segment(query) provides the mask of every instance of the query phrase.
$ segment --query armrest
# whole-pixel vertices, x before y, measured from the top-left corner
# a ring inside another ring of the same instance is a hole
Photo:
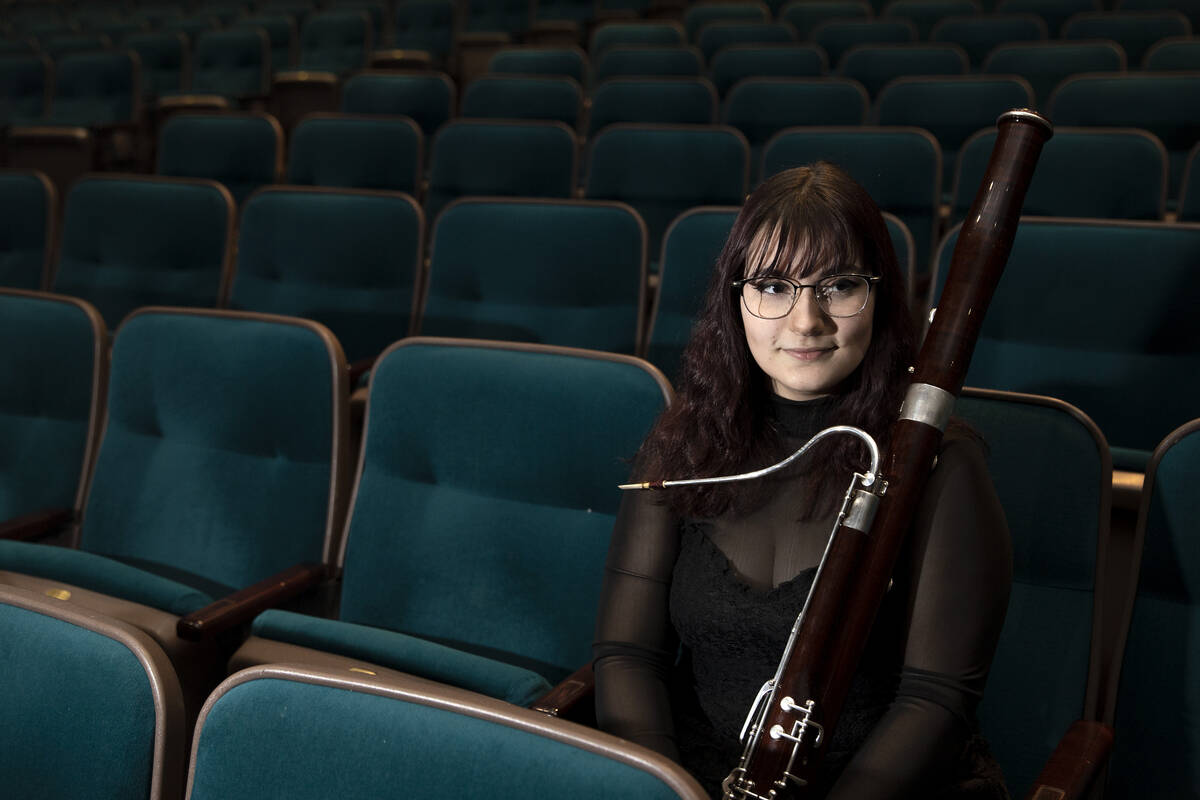
[[[43,509],[0,522],[0,539],[20,541],[36,541],[47,537],[74,521],[74,512],[69,509]]]
[[[1104,767],[1113,744],[1113,730],[1108,724],[1092,721],[1076,721],[1071,726],[1042,770],[1030,791],[1026,796],[1027,800],[1065,800],[1084,797]]]
[[[573,673],[531,704],[532,709],[555,717],[566,716],[584,700],[594,693],[595,683],[592,665],[588,663]]]
[[[237,625],[250,620],[266,609],[273,607],[315,586],[327,576],[327,570],[324,564],[300,564],[289,568],[273,576],[225,597],[205,607],[180,618],[176,627],[177,634],[180,638],[191,641],[197,641],[214,636]]]
[[[371,370],[377,358],[377,356],[367,358],[358,360],[348,365],[349,377],[349,385],[351,392],[356,388],[362,375]]]

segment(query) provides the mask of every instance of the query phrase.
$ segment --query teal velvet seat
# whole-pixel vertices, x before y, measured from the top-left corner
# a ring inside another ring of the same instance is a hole
[[[181,798],[187,758],[187,734],[180,683],[161,648],[143,632],[65,601],[6,586],[0,588],[0,689],[5,699],[0,709],[0,783],[6,796],[16,798],[51,797],[63,800],[129,800],[133,798]]]
[[[633,354],[640,348],[646,278],[646,228],[640,217],[627,205],[609,202],[572,200],[551,201],[468,198],[447,205],[434,227],[429,271],[422,303],[419,332],[426,335],[526,341]]]
[[[669,20],[645,21],[613,21],[604,23],[596,27],[592,33],[588,50],[593,61],[599,58],[602,53],[610,47],[631,45],[640,46],[678,46],[687,44],[686,34],[680,22]]]
[[[663,234],[673,219],[689,208],[707,205],[740,205],[745,199],[749,175],[749,147],[742,133],[728,126],[615,124],[600,132],[592,142],[585,194],[586,198],[613,200],[629,203],[642,217],[648,229],[648,251],[652,257],[660,251]],[[695,164],[705,164],[704,170],[694,169]]]
[[[218,31],[208,31],[197,36],[192,56],[192,77],[190,91],[194,93],[216,94],[233,99],[264,97],[268,93],[271,61],[270,41],[265,29],[249,27]]]
[[[729,2],[722,0],[708,3],[699,3],[688,7],[683,16],[683,24],[689,43],[698,43],[700,35],[704,27],[711,23],[735,21],[752,22],[768,22],[772,16],[769,9],[763,2]]]
[[[58,204],[57,193],[46,175],[36,170],[0,170],[0,275],[0,287],[36,290],[44,287],[48,281],[52,250],[56,238],[55,223]]]
[[[456,105],[456,90],[453,81],[442,72],[364,72],[347,79],[342,89],[341,110],[346,113],[400,115],[409,116],[417,122],[427,140],[431,140],[439,127],[453,116]]]
[[[1181,181],[1180,194],[1177,211],[1177,217],[1179,221],[1195,221],[1200,220],[1200,169],[1196,168],[1197,155],[1200,151],[1200,147],[1194,146],[1188,155]]]
[[[918,41],[916,26],[908,19],[901,18],[879,19],[839,19],[835,18],[820,23],[812,30],[810,39],[826,51],[830,68],[837,70],[844,55],[854,46],[870,44],[904,44]]]
[[[96,310],[84,301],[64,296],[0,288],[0,441],[4,442],[0,465],[0,523],[21,515],[52,509],[78,510],[97,442],[107,371],[107,332]]]
[[[302,563],[329,564],[336,553],[349,472],[346,366],[339,346],[326,328],[303,320],[232,312],[153,308],[134,312],[117,331],[113,346],[105,422],[81,517],[77,549],[17,541],[0,541],[0,583],[69,595],[72,602],[124,619],[153,635],[181,671],[198,671],[210,656],[228,657],[228,651],[179,640],[175,629],[180,615]],[[212,687],[184,681],[194,703]]]
[[[305,116],[293,129],[288,150],[288,162],[285,179],[288,184],[399,191],[414,195],[420,187],[423,161],[424,138],[418,125],[409,117],[397,116],[324,113]]]
[[[814,29],[824,21],[834,20],[868,19],[875,15],[871,5],[863,0],[790,0],[778,11],[777,18],[790,24],[797,30],[797,38],[801,41],[809,40]]]
[[[860,125],[866,122],[870,101],[866,89],[856,81],[846,78],[830,77],[826,78],[746,78],[730,89],[721,106],[721,122],[737,129],[745,135],[750,146],[751,175],[757,177],[763,148],[772,136],[785,129],[804,126],[845,126]]]
[[[1089,74],[1072,77],[1060,84],[1050,99],[1049,113],[1056,125],[1142,128],[1157,136],[1168,150],[1169,159],[1168,208],[1178,196],[1187,155],[1197,141],[1200,128],[1200,73],[1127,72],[1120,74]],[[1137,63],[1130,54],[1130,63]]]
[[[887,84],[876,99],[872,121],[879,125],[913,126],[926,129],[937,138],[945,164],[954,164],[959,149],[967,138],[979,130],[993,128],[999,116],[1010,109],[1031,107],[1034,99],[1030,85],[1021,78],[1010,76],[963,75],[965,76],[901,77]],[[948,195],[953,171],[948,169],[943,174],[943,192]],[[1066,123],[1054,117],[1056,124]]]
[[[966,380],[968,385],[1049,395],[1070,402],[1096,421],[1110,444],[1116,469],[1142,471],[1153,448],[1166,434],[1195,415],[1195,398],[1200,391],[1200,327],[1190,309],[1199,276],[1194,266],[1200,262],[1200,224],[1047,218],[1022,218],[1005,271],[985,319]],[[958,232],[953,229],[938,251],[932,305],[936,306]]]
[[[444,64],[454,47],[454,35],[458,25],[458,12],[456,4],[451,0],[408,0],[403,3],[397,3],[392,8],[393,36],[392,45],[398,48],[419,50],[430,53],[436,65]]]
[[[722,98],[740,80],[751,77],[777,77],[790,78],[819,77],[827,71],[826,57],[822,49],[810,42],[778,45],[734,45],[724,48],[715,55],[710,63],[709,76]]]
[[[47,121],[56,125],[92,127],[134,123],[138,118],[141,106],[141,69],[137,56],[129,51],[113,51],[76,52],[57,59],[54,70],[54,95]]]
[[[1155,12],[1092,11],[1084,12],[1073,15],[1063,24],[1062,38],[1068,40],[1088,40],[1105,39],[1117,42],[1125,51],[1129,64],[1136,68],[1141,65],[1144,55],[1157,42],[1165,38],[1192,35],[1192,25],[1187,16],[1177,11],[1163,9]]]
[[[583,89],[573,78],[557,76],[532,76],[484,75],[471,82],[463,92],[460,110],[461,117],[476,118],[541,119],[561,122],[574,130],[579,127],[583,110]]]
[[[696,42],[707,63],[722,49],[729,46],[741,44],[784,44],[797,41],[797,33],[791,25],[785,22],[720,21],[707,24],[700,31]]]
[[[373,33],[369,16],[363,11],[347,9],[335,9],[317,12],[309,16],[301,25],[299,47],[298,69],[305,71],[323,71],[341,75],[365,67],[368,55],[373,48]]]
[[[982,730],[1014,796],[1024,795],[1071,724],[1077,720],[1096,720],[1111,724],[1115,677],[1106,658],[1112,644],[1102,641],[1103,621],[1112,618],[1113,588],[1107,580],[1106,561],[1110,554],[1109,525],[1112,465],[1107,443],[1094,422],[1076,408],[1053,398],[967,389],[955,405],[955,414],[965,420],[985,440],[987,464],[1011,532],[1013,556],[1013,579],[1007,613],[978,713]]]
[[[706,800],[706,793],[681,767],[659,754],[598,731],[466,692],[391,673],[367,675],[341,670],[270,666],[240,671],[220,686],[200,722],[189,782],[189,800],[253,800],[270,795],[305,800],[334,797],[387,797],[399,792],[412,797],[480,798],[569,797],[581,800]]]
[[[1200,517],[1195,479],[1200,469],[1200,438],[1197,421],[1191,421],[1167,435],[1152,456],[1147,471],[1136,530],[1127,604],[1128,637],[1119,653],[1123,653],[1116,716],[1116,735],[1105,796],[1111,800],[1155,800],[1200,796],[1200,752],[1197,721],[1200,704],[1200,682],[1197,678],[1197,631],[1200,627],[1200,611],[1195,589],[1200,576],[1196,538]]]
[[[530,6],[527,0],[467,0],[465,7],[466,18],[462,28],[469,32],[484,32],[514,35],[524,31],[529,27],[530,17]]]
[[[591,106],[587,129],[589,139],[608,126],[617,123],[710,124],[716,122],[718,99],[715,87],[704,77],[620,77],[607,80],[594,88],[591,95]]]
[[[78,181],[68,196],[62,238],[52,284],[54,291],[83,298],[95,305],[111,329],[135,308],[148,305],[201,306],[214,307],[223,302],[228,290],[233,246],[234,207],[229,192],[213,181],[148,177],[91,175]]]
[[[331,329],[351,362],[375,357],[391,343],[409,334],[422,251],[424,221],[419,207],[409,195],[393,192],[288,186],[263,188],[248,199],[242,211],[236,267],[230,300],[231,308],[300,317],[318,321]]]
[[[863,185],[881,210],[895,214],[909,230],[914,240],[914,292],[916,282],[927,280],[930,260],[934,247],[934,232],[939,221],[939,204],[943,167],[941,148],[929,132],[915,127],[860,126],[856,127],[812,127],[788,129],[777,134],[766,146],[763,156],[763,178],[769,177],[785,169],[824,160],[837,164]]]
[[[918,40],[929,40],[931,32],[941,21],[949,17],[957,16],[961,17],[979,15],[982,9],[979,0],[889,0],[883,8],[880,16],[884,19],[904,19],[912,22],[916,28]]]
[[[157,172],[162,175],[211,179],[224,184],[238,205],[252,192],[261,186],[277,182],[282,172],[283,156],[283,132],[279,122],[270,114],[246,112],[215,115],[178,113],[172,116],[163,126],[159,134],[157,161]]]
[[[664,377],[646,363],[628,356],[531,344],[414,338],[394,344],[376,363],[369,386],[362,454],[345,543],[339,622],[267,612],[254,621],[253,635],[232,659],[230,668],[280,661],[324,663],[332,652],[355,664],[397,669],[526,705],[590,660],[590,648],[606,551],[628,462],[671,394]],[[373,629],[368,636],[354,636],[348,625]]]
[[[32,53],[24,54],[0,54],[0,124],[19,124],[39,121],[49,110],[52,90],[51,63],[47,56]]]
[[[1200,37],[1192,36],[1183,36],[1179,37],[1169,37],[1158,42],[1146,52],[1141,67],[1144,71],[1185,71],[1200,68]]]
[[[690,209],[673,220],[664,235],[659,270],[659,284],[652,309],[644,356],[674,382],[684,346],[688,341],[695,318],[700,311],[704,295],[719,255],[739,210],[738,206],[710,206]]]
[[[1060,38],[1063,24],[1074,14],[1084,12],[1099,11],[1103,5],[1099,0],[1000,0],[995,9],[999,13],[1030,13],[1038,15],[1046,22],[1049,38],[1054,39]]]
[[[577,46],[513,46],[500,49],[488,62],[488,70],[490,74],[540,75],[566,77],[572,78],[582,86],[589,85],[589,60],[587,54]]]
[[[655,46],[641,45],[621,45],[608,48],[596,61],[593,80],[598,84],[612,78],[642,76],[665,77],[700,77],[703,73],[704,58],[695,46],[669,45]]]
[[[39,36],[38,40],[42,51],[57,61],[63,57],[72,54],[107,50],[112,46],[112,42],[106,35],[99,33],[83,33],[67,30],[68,31],[49,32]]]
[[[1011,43],[995,47],[983,62],[981,69],[984,74],[1018,75],[1029,82],[1039,107],[1047,107],[1054,89],[1064,80],[1075,74],[1098,72],[1123,72],[1126,68],[1126,55],[1119,45],[1110,41],[1053,41]]]
[[[958,45],[951,43],[911,43],[907,44],[871,44],[857,45],[849,49],[843,57],[837,71],[837,75],[859,81],[873,99],[889,81],[899,76],[924,75],[960,75],[968,72],[969,62],[966,52]]]
[[[148,98],[156,98],[162,95],[180,92],[183,88],[189,49],[186,37],[181,33],[156,32],[132,32],[122,41],[122,47],[137,52],[141,68],[141,83],[143,95]]]
[[[428,190],[425,199],[426,221],[432,225],[443,208],[454,199],[466,196],[488,196],[570,198],[575,188],[578,145],[574,132],[561,122],[536,120],[489,120],[460,118],[443,125],[434,140]]]
[[[285,14],[260,14],[237,18],[229,27],[233,29],[246,27],[262,29],[267,35],[270,45],[270,54],[269,67],[272,73],[288,70],[292,68],[298,35],[298,28],[295,19]]]
[[[1117,129],[1056,127],[1053,138],[1045,144],[1024,201],[1022,213],[1026,215],[1161,220],[1165,211],[1167,185],[1168,153],[1157,137],[1141,129]],[[957,223],[964,217],[979,187],[996,140],[995,129],[980,131],[967,141],[959,153],[950,220]],[[1105,164],[1104,170],[1096,170],[1096,164]]]
[[[1014,14],[990,15],[954,16],[944,18],[932,29],[930,41],[958,44],[968,54],[972,70],[978,70],[991,51],[998,46],[1013,42],[1027,42],[1042,41],[1049,38],[1045,21],[1033,14]]]

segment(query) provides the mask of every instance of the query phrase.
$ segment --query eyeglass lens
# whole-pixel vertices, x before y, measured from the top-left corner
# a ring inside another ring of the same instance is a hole
[[[846,275],[832,275],[821,279],[814,284],[800,284],[784,278],[768,277],[751,280],[743,284],[743,298],[748,310],[756,316],[769,319],[781,318],[791,311],[802,288],[812,285],[818,306],[824,313],[832,317],[847,317],[857,315],[865,306],[869,295],[870,283],[862,277]]]

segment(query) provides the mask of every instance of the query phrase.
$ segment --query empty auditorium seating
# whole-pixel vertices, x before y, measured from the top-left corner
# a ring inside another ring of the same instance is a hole
[[[239,204],[252,192],[261,186],[277,182],[282,174],[283,132],[279,123],[269,114],[245,112],[216,114],[174,114],[160,130],[157,157],[157,173],[167,176],[205,178],[219,182],[227,188]]]
[[[316,114],[303,118],[294,129],[288,151],[288,162],[285,179],[288,184],[374,189],[404,192],[415,195],[421,182],[424,142],[420,129],[411,118],[401,116],[339,114]]]
[[[191,91],[199,93],[215,93],[235,100],[264,97],[268,92],[270,83],[271,55],[269,36],[263,28],[242,28],[229,30],[205,32],[197,37],[193,53]]]
[[[514,46],[500,50],[491,59],[488,65],[488,71],[495,74],[546,75],[564,76],[572,78],[582,86],[588,84],[588,56],[578,47]]]
[[[874,15],[871,6],[863,0],[793,0],[782,7],[778,15],[779,19],[792,25],[797,32],[798,39],[802,41],[808,40],[816,27],[823,22],[831,20],[854,19],[868,19]]]
[[[1106,39],[1117,42],[1124,50],[1131,66],[1141,65],[1144,54],[1157,42],[1168,37],[1192,35],[1191,22],[1181,12],[1168,10],[1156,12],[1081,12],[1070,17],[1063,25],[1061,34],[1063,39],[1087,40]]]
[[[1041,108],[1047,108],[1054,89],[1065,79],[1075,74],[1097,72],[1123,72],[1126,67],[1125,53],[1115,42],[1103,41],[1056,41],[1013,43],[997,46],[982,63],[981,71],[987,74],[1018,75],[1028,81],[1034,93],[1034,98]]]
[[[972,69],[977,70],[995,47],[1012,42],[1029,42],[1046,40],[1048,36],[1046,24],[1040,17],[1032,14],[953,16],[944,18],[932,29],[930,41],[953,43],[962,47],[969,57]]]
[[[912,44],[871,44],[854,46],[845,53],[837,70],[838,75],[859,81],[867,90],[871,97],[875,97],[887,82],[901,76],[961,75],[968,71],[969,63],[967,53],[959,45],[939,43],[916,43]]]
[[[134,32],[124,38],[121,46],[137,53],[141,70],[141,85],[143,94],[150,99],[161,95],[179,92],[183,89],[189,50],[187,40],[181,33],[158,32]]]
[[[373,36],[370,20],[365,12],[346,9],[335,9],[314,13],[306,19],[301,28],[299,44],[298,69],[308,71],[325,71],[341,75],[365,67],[368,54],[372,48]]]
[[[646,45],[622,45],[608,48],[596,61],[593,78],[597,84],[615,77],[653,76],[657,77],[676,76],[698,77],[703,74],[704,57],[696,47],[676,45],[650,46]]]
[[[710,77],[722,97],[741,79],[752,77],[820,77],[827,69],[825,53],[811,42],[781,45],[735,45],[724,48],[715,55],[710,64]]]
[[[441,125],[453,116],[457,101],[455,84],[446,74],[438,72],[364,72],[349,78],[342,89],[341,110],[348,113],[402,115],[409,116],[417,122],[426,138],[431,139]]]
[[[573,129],[578,128],[583,111],[584,99],[582,87],[572,78],[561,76],[532,76],[484,75],[471,82],[463,91],[460,112],[462,117],[475,118],[539,119],[559,121]]]
[[[917,41],[917,33],[915,25],[909,20],[901,18],[885,19],[848,20],[832,19],[819,24],[811,33],[811,40],[824,49],[831,67],[837,69],[845,53],[856,45],[873,44],[897,44]]]
[[[56,240],[56,219],[58,203],[54,186],[44,174],[35,170],[0,170],[0,275],[0,287],[27,289],[40,289],[48,284],[52,251]]]

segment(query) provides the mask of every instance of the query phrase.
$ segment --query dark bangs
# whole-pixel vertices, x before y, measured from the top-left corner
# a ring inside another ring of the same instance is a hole
[[[869,274],[877,274],[878,270],[864,254],[860,232],[849,230],[845,219],[824,206],[806,209],[799,205],[783,206],[776,205],[767,209],[776,212],[760,222],[745,251],[743,265],[746,277],[759,277],[771,275],[802,279],[812,276],[848,271],[863,271]]]

